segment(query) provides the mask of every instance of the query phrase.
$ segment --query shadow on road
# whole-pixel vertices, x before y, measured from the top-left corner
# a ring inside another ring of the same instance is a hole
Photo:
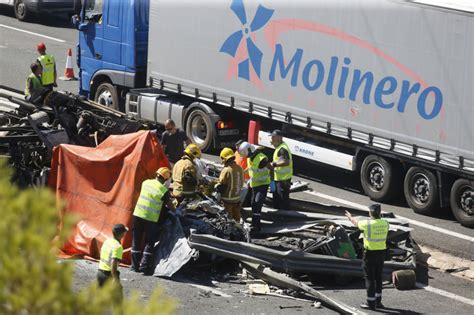
[[[47,14],[39,16],[40,15],[33,15],[29,21],[22,22],[31,25],[38,24],[51,27],[74,29],[74,27],[71,23],[68,15],[64,14],[50,14],[46,15]],[[16,19],[13,8],[14,7],[0,4],[0,15],[10,17]]]

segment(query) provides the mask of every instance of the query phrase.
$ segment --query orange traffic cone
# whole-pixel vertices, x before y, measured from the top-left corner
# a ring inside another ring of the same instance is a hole
[[[76,76],[75,78],[72,62],[72,52],[71,48],[69,48],[67,57],[65,69],[64,76],[59,78],[62,80],[70,81],[71,80],[77,80]]]

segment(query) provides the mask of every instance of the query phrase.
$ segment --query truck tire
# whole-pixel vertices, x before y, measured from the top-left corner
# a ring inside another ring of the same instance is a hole
[[[97,87],[96,92],[94,97],[94,101],[100,104],[113,109],[118,110],[119,110],[119,103],[118,94],[116,89],[111,83],[107,82],[103,82]]]
[[[409,206],[417,213],[425,215],[434,213],[439,207],[439,194],[436,176],[431,171],[418,167],[411,167],[406,174],[404,182],[404,195]]]
[[[464,179],[457,179],[451,188],[450,199],[451,207],[452,211],[458,222],[460,222],[464,226],[471,228],[474,228],[474,182]]]
[[[14,4],[14,13],[17,19],[21,21],[26,21],[30,18],[31,12],[29,12],[24,0],[16,0]]]
[[[394,198],[399,190],[397,186],[400,182],[400,174],[398,169],[384,158],[376,155],[369,155],[364,159],[360,173],[360,178],[361,184],[366,195],[370,197],[372,200],[382,202],[388,201]]]
[[[215,132],[215,129],[210,118],[208,113],[207,113],[201,109],[195,109],[191,111],[186,120],[186,134],[193,144],[194,143],[200,147],[203,152],[211,148],[213,144],[213,140]]]

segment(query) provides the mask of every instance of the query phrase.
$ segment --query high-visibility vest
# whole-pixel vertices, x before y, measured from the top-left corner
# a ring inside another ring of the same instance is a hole
[[[45,85],[53,84],[54,82],[54,76],[55,60],[53,56],[49,54],[44,54],[46,55],[41,55],[37,60],[41,63],[42,69],[42,84]]]
[[[278,151],[282,148],[286,149],[289,155],[289,165],[285,166],[277,167],[274,168],[274,180],[277,181],[282,181],[287,180],[292,178],[293,174],[293,164],[291,151],[286,143],[282,142],[275,150],[273,156],[273,162],[275,162],[279,160]]]
[[[123,253],[123,248],[120,242],[113,238],[110,238],[105,241],[102,246],[100,254],[99,270],[107,271],[111,271],[112,267],[112,259],[116,259],[121,260]]]
[[[270,171],[267,167],[259,168],[259,165],[262,160],[266,158],[265,154],[259,153],[252,159],[248,158],[249,173],[250,179],[250,187],[252,188],[270,184],[271,180],[270,175]]]
[[[363,231],[364,237],[363,244],[365,249],[370,250],[386,250],[386,242],[387,236],[389,229],[389,224],[386,220],[382,219],[369,219],[365,220],[359,221],[358,225],[359,229]]]
[[[29,96],[33,93],[34,95],[36,91],[37,92],[42,89],[42,87],[41,78],[36,76],[35,74],[31,73],[28,77],[26,81],[25,88],[25,96]],[[30,91],[29,88],[29,84],[30,80],[33,84],[33,91]]]
[[[241,167],[234,162],[227,166],[222,170],[219,178],[219,182],[223,182],[227,177],[228,179],[225,184],[225,190],[221,193],[221,197],[222,201],[229,203],[240,203],[240,195],[241,189],[243,185],[243,172]]]
[[[148,221],[154,222],[158,222],[163,203],[162,199],[165,194],[168,190],[168,188],[155,179],[151,179],[149,180],[145,180],[142,184],[140,195],[134,210],[133,215]]]

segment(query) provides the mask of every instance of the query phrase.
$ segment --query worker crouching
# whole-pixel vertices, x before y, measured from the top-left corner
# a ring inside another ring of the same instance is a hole
[[[166,220],[167,213],[169,209],[174,210],[174,205],[172,201],[170,193],[165,183],[171,176],[170,170],[166,167],[161,167],[156,174],[156,179],[145,180],[142,184],[140,195],[133,213],[133,219],[132,259],[131,269],[136,272],[142,272],[146,275],[152,275],[154,271],[154,246],[157,241],[161,224]],[[143,252],[141,251],[143,238],[145,244]]]
[[[220,152],[220,157],[224,167],[220,174],[218,182],[215,189],[221,194],[221,199],[224,205],[224,208],[235,221],[239,222],[241,218],[241,214],[240,210],[241,206],[240,201],[240,195],[243,184],[243,179],[244,177],[242,168],[236,164],[233,150],[229,148],[225,148]]]
[[[201,151],[199,147],[195,144],[191,144],[186,147],[183,155],[180,160],[175,163],[173,170],[173,174],[172,178],[173,182],[173,195],[175,196],[179,203],[181,203],[183,199],[192,197],[195,195],[198,182],[197,175],[197,169],[194,160],[201,157]]]

